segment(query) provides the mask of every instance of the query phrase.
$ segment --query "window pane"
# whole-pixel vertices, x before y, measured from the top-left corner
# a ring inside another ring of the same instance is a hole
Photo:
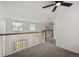
[[[36,29],[36,28],[35,24],[30,24],[30,31],[35,31]]]
[[[21,31],[22,31],[22,23],[17,23],[13,22],[13,30],[14,32]]]

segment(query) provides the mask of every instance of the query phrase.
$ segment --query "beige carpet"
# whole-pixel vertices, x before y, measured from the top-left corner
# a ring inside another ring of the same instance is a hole
[[[74,53],[70,51],[63,49],[59,47],[55,46],[52,44],[48,42],[46,42],[41,44],[40,44],[36,46],[26,49],[16,53],[6,56],[7,57],[78,57],[79,55],[79,54]]]

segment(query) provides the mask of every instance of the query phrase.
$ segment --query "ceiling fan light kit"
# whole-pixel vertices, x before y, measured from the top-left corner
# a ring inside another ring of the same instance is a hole
[[[60,2],[56,4],[56,6],[60,6],[62,4]]]

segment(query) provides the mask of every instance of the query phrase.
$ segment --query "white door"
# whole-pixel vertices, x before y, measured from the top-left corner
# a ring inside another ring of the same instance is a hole
[[[3,45],[5,37],[1,36],[0,37],[0,56],[4,56],[3,55],[4,50],[3,52],[4,49],[4,43]],[[5,22],[4,21],[0,21],[0,34],[5,32]]]

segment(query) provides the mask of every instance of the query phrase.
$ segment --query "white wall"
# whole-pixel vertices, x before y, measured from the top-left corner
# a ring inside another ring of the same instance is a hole
[[[4,10],[2,6],[2,3],[0,1],[0,20],[4,20],[5,19],[5,15]]]
[[[79,2],[71,2],[74,4],[70,7],[60,7],[56,10],[55,14],[54,27],[54,34],[56,41],[57,46],[59,46],[63,48],[67,49],[74,52],[79,53]]]
[[[1,2],[0,3],[0,33],[2,33],[6,31],[5,27],[5,23],[4,18],[5,20],[5,15],[3,10]],[[3,47],[4,47],[3,42],[4,44],[5,37],[1,37],[0,35],[0,56],[2,56],[3,55],[5,51]]]

